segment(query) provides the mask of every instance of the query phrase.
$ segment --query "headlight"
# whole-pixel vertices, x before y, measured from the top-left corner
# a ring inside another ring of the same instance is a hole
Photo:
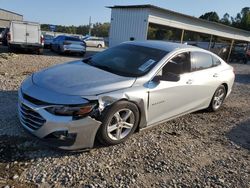
[[[80,106],[54,106],[46,108],[47,111],[51,113],[56,115],[67,116],[82,117],[88,115],[93,110],[96,105],[97,104],[86,104],[88,105]]]

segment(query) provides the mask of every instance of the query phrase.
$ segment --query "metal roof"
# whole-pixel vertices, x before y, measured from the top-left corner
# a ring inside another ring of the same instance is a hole
[[[200,48],[193,46],[185,44],[170,42],[155,40],[148,40],[144,41],[131,41],[125,42],[123,43],[135,45],[148,47],[158,49],[169,52],[174,50],[177,49],[191,48],[194,49],[200,49]]]
[[[13,14],[20,16],[24,16],[18,13],[7,10],[0,8],[0,10]]]
[[[125,9],[142,8],[147,8],[162,11],[166,13],[169,13],[174,14],[178,16],[180,16],[194,20],[205,23],[213,24],[215,26],[219,26],[220,28],[224,28],[224,29],[236,32],[239,34],[241,33],[249,36],[249,38],[245,40],[248,41],[250,41],[250,31],[248,31],[244,30],[229,26],[223,24],[202,19],[192,16],[184,14],[170,10],[166,9],[156,6],[149,4],[146,4],[142,5],[119,5],[109,6],[106,8],[117,9]]]

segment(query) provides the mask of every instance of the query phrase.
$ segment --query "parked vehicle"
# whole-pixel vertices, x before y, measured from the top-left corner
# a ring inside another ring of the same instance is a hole
[[[248,49],[246,53],[247,55],[248,60],[250,60],[250,49]]]
[[[15,21],[11,21],[9,31],[7,34],[7,41],[9,48],[11,51],[19,49],[29,50],[37,52],[39,54],[41,54],[43,49],[44,41],[43,37],[41,34],[40,24],[38,23],[33,22]]]
[[[87,37],[83,39],[88,47],[92,47],[103,48],[105,47],[105,43],[103,38],[97,37]]]
[[[58,54],[65,53],[81,53],[83,56],[86,52],[86,46],[85,42],[81,41],[79,38],[68,36],[60,35],[53,39],[51,46],[51,50],[60,53]]]
[[[2,42],[3,36],[3,32],[5,29],[6,28],[1,28],[0,26],[0,42]]]
[[[59,65],[37,72],[23,82],[19,90],[19,117],[22,125],[30,132],[40,138],[62,149],[73,150],[93,147],[96,138],[106,145],[118,144],[126,140],[134,131],[146,128],[188,113],[204,109],[215,111],[219,110],[224,100],[231,92],[235,77],[233,68],[216,55],[208,51],[196,47],[180,44],[156,41],[127,42],[106,50],[83,60]]]
[[[5,28],[2,32],[1,34],[2,36],[2,45],[7,46],[8,44],[8,36],[9,28]]]
[[[232,50],[230,57],[230,61],[233,62],[235,61],[240,62],[244,62],[242,63],[247,64],[248,60],[250,59],[247,54],[247,46],[245,45],[235,45],[233,49]]]
[[[54,38],[54,36],[46,34],[42,36],[44,36],[44,48],[51,48],[51,45]]]

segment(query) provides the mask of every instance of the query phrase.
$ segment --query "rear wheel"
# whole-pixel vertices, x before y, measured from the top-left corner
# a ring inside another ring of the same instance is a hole
[[[99,44],[98,43],[97,48],[102,48],[102,46],[103,45]]]
[[[225,86],[221,85],[222,86],[219,86],[215,92],[208,108],[208,110],[213,112],[218,111],[221,107],[223,103],[226,96],[226,91]]]
[[[42,55],[43,53],[43,49],[41,48],[39,50],[38,48],[36,52],[38,55]]]
[[[58,46],[57,51],[57,53],[61,55],[62,54],[63,54],[62,50],[61,50],[60,46]]]
[[[86,52],[83,52],[79,54],[82,55],[80,56],[84,57]]]
[[[139,122],[139,113],[138,109],[136,105],[132,103],[124,101],[122,101],[114,104],[105,112],[104,112],[102,120],[102,124],[99,130],[98,131],[98,140],[102,142],[103,144],[108,145],[113,145],[118,144],[123,142],[132,134],[133,134],[137,127]]]

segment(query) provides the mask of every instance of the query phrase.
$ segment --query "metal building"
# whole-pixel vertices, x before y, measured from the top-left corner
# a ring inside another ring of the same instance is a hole
[[[23,15],[9,11],[8,10],[0,9],[0,28],[5,28],[9,26],[10,21],[14,20],[21,21],[23,20]]]
[[[196,32],[206,34],[210,37],[210,44],[213,37],[222,37],[230,40],[230,51],[231,51],[235,40],[239,41],[250,42],[250,32],[231,27],[221,24],[204,20],[191,16],[179,13],[151,5],[130,5],[128,6],[117,6],[107,7],[112,9],[111,16],[111,26],[109,36],[109,46],[111,47],[121,43],[122,42],[130,40],[146,40],[148,35],[149,24],[155,24],[179,29],[181,32],[179,39],[179,42],[183,43],[183,37],[186,32]]]

